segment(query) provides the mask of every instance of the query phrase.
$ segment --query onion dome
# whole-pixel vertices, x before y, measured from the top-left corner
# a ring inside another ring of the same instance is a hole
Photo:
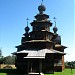
[[[53,42],[56,42],[57,44],[61,44],[61,36],[57,35],[53,40]]]
[[[42,3],[38,8],[38,9],[41,15],[42,14],[44,13],[42,12],[46,10],[46,8]]]
[[[25,28],[26,33],[28,33],[30,29],[28,26],[26,27]]]
[[[57,33],[58,29],[55,25],[53,29],[54,33]]]

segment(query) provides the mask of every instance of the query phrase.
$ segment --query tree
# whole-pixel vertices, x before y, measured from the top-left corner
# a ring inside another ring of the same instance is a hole
[[[0,64],[3,64],[4,60],[4,58],[2,56],[0,59]]]
[[[68,61],[66,61],[65,64],[65,66],[68,66]]]
[[[3,64],[4,59],[2,55],[2,50],[0,48],[0,64]]]
[[[4,62],[3,60],[4,64],[15,64],[15,56],[7,56],[5,57],[4,58]]]
[[[0,48],[0,59],[2,56],[2,52]]]

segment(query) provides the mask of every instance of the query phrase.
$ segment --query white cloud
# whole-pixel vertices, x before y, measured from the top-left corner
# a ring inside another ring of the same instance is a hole
[[[72,47],[71,47],[67,49],[65,49],[65,53],[67,53],[65,56],[65,61],[75,61],[75,50],[73,45]]]

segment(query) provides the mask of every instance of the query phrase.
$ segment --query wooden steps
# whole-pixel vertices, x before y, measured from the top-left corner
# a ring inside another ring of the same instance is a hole
[[[29,75],[45,75],[42,73],[38,74],[40,73],[29,73]]]

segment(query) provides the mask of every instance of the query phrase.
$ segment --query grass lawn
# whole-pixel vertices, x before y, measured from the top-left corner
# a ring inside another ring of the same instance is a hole
[[[53,74],[44,74],[47,75],[75,75],[75,69],[72,69],[72,72],[71,69],[66,69],[62,72],[56,72]]]
[[[8,75],[5,73],[0,73],[0,75]]]
[[[75,70],[74,68],[71,72],[71,69],[66,69],[62,72],[56,72],[53,74],[44,74],[47,75],[75,75]],[[11,74],[4,73],[0,73],[0,75],[22,75],[22,74],[10,73]]]
[[[0,73],[0,75],[25,75],[23,74],[19,73],[21,74],[13,73]]]

